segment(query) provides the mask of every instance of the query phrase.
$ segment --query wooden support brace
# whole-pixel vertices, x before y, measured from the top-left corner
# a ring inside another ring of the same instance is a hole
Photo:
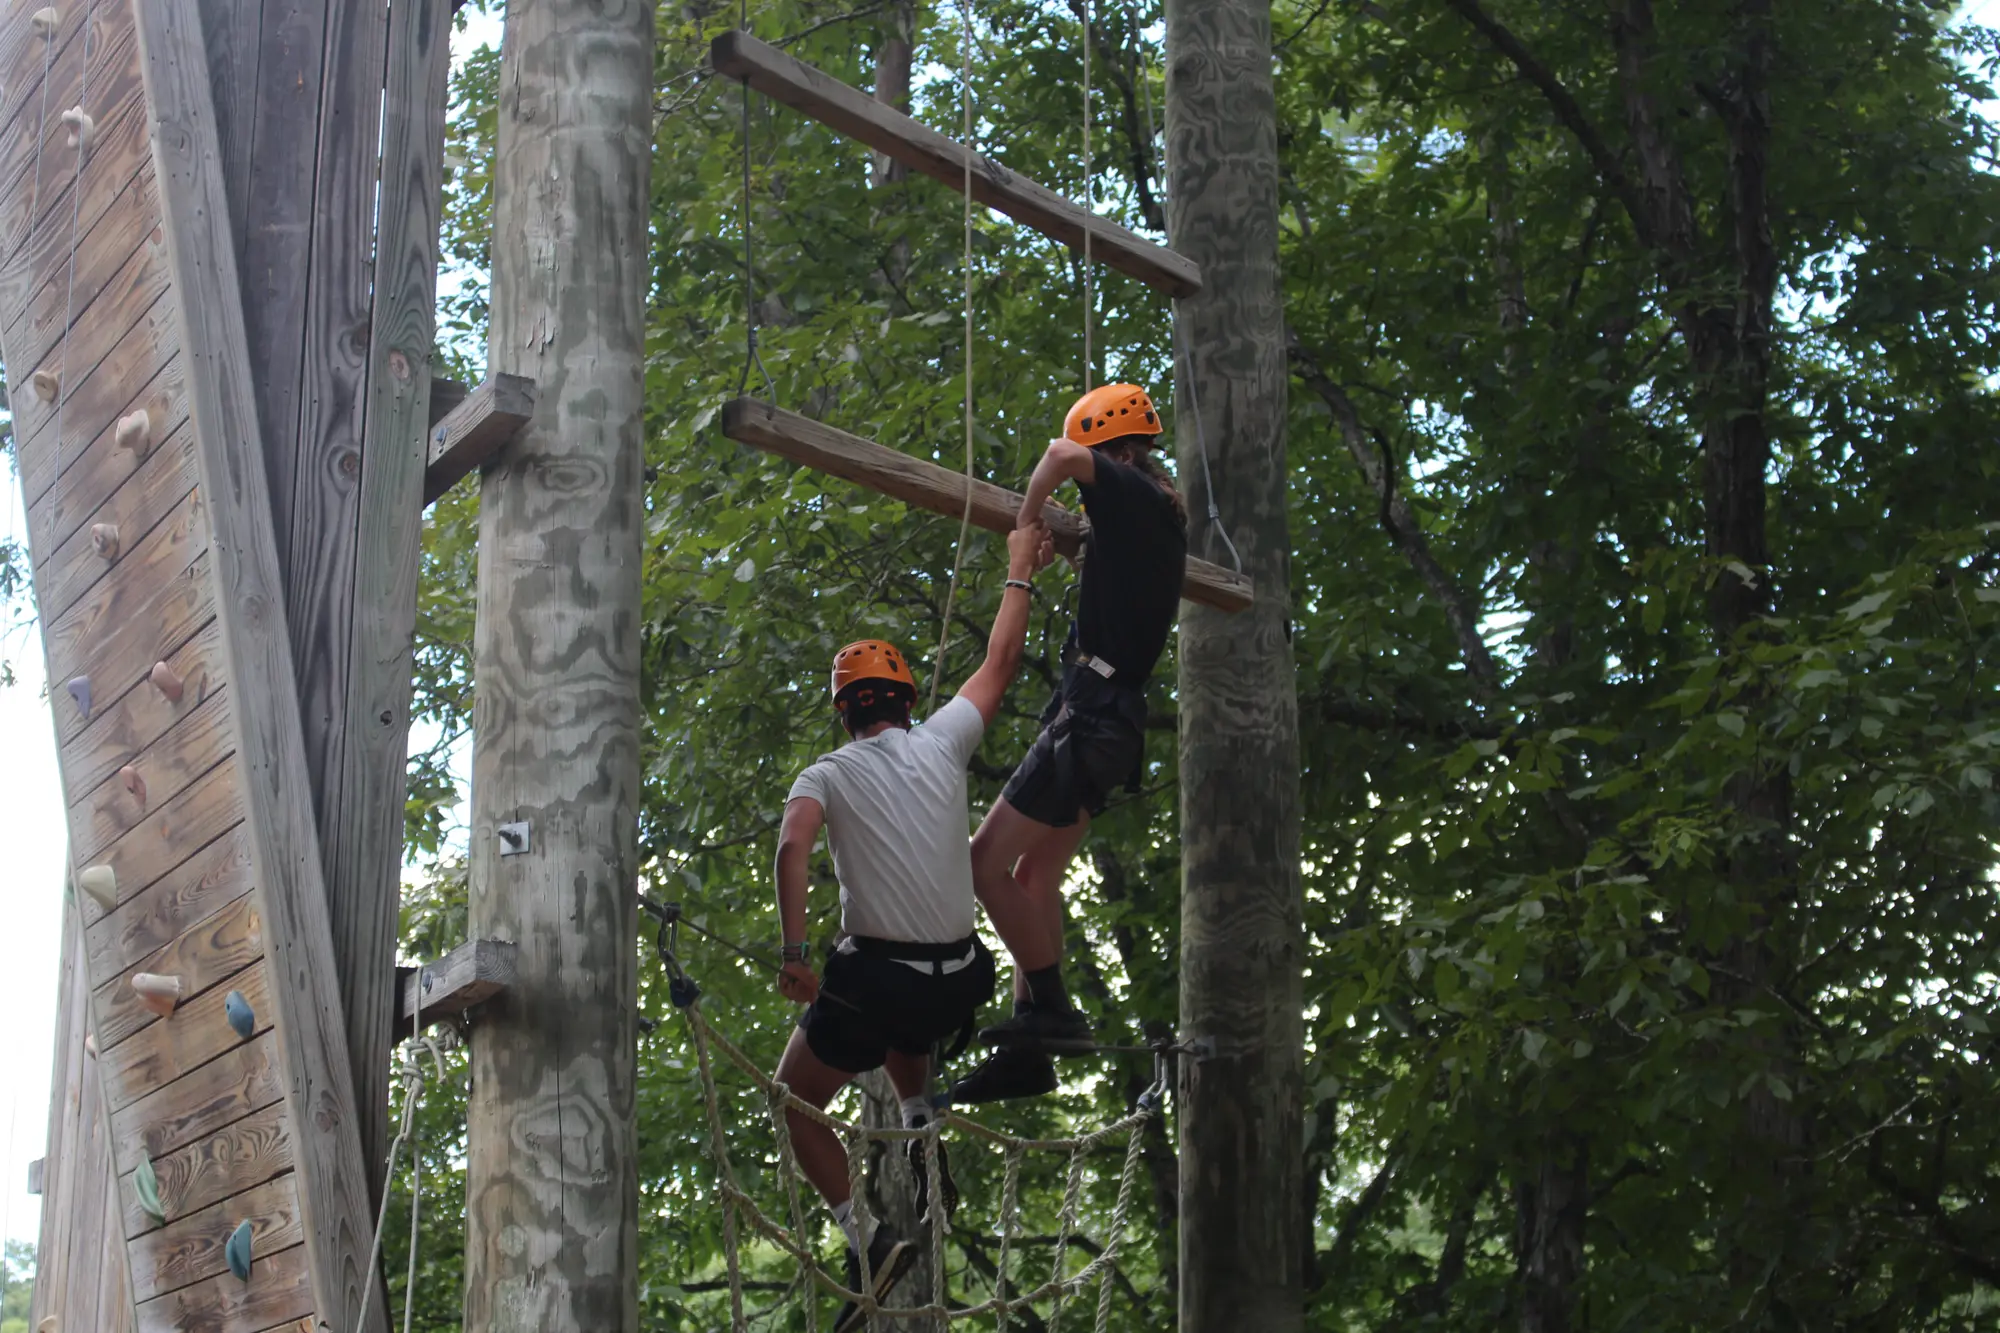
[[[967,481],[962,474],[753,399],[739,398],[723,406],[722,430],[729,438],[845,479],[934,513],[957,519],[965,510]],[[1187,560],[1183,597],[1231,613],[1249,608],[1254,598],[1248,579],[1201,559]],[[1010,532],[1023,499],[1019,494],[987,482],[974,481],[970,522],[990,532]],[[1048,505],[1043,512],[1059,552],[1074,555],[1084,534],[1084,521],[1079,515]]]
[[[965,151],[959,143],[860,91],[738,30],[719,35],[711,45],[711,63],[719,73],[744,81],[762,93],[955,189],[965,188]],[[1200,268],[1185,256],[1149,241],[977,153],[972,157],[971,192],[975,200],[1080,251],[1088,229],[1092,257],[1173,297],[1190,296],[1201,288]]]
[[[433,963],[415,969],[399,969],[399,1035],[408,1034],[413,1024],[426,1025],[465,1011],[514,983],[517,945],[501,940],[470,941]]]
[[[45,1159],[36,1159],[29,1164],[28,1173],[28,1185],[27,1192],[31,1195],[39,1196],[43,1193],[45,1174]]]
[[[533,414],[537,388],[530,378],[497,373],[469,393],[432,427],[428,466],[425,477],[424,504],[432,504],[458,481],[480,467],[519,432]]]
[[[461,382],[434,377],[431,382],[427,422],[430,427],[434,428],[466,399],[469,393],[469,387]]]

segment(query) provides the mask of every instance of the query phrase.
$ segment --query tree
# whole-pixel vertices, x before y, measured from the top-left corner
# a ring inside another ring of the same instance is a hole
[[[33,1296],[36,1264],[36,1246],[26,1241],[6,1240],[0,1254],[0,1333],[26,1333]]]

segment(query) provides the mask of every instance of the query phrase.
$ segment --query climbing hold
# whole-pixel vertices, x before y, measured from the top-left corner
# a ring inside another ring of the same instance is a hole
[[[133,974],[129,983],[147,1009],[163,1017],[171,1016],[182,994],[182,982],[180,977],[141,972]]]
[[[157,1178],[150,1156],[142,1156],[133,1176],[134,1190],[142,1210],[159,1222],[164,1223],[166,1219],[159,1193]]]
[[[232,990],[226,995],[224,1003],[227,1020],[238,1036],[244,1039],[250,1038],[255,1028],[255,1017],[253,1009],[240,990]]]
[[[94,130],[94,119],[79,105],[64,111],[61,115],[61,121],[71,129],[68,146],[81,151],[87,150]]]
[[[34,31],[45,38],[52,38],[57,31],[59,18],[58,10],[53,7],[46,7],[39,10],[32,16],[31,21]]]
[[[59,1333],[59,1321],[56,1315],[49,1315],[44,1318],[37,1327],[37,1333]]]
[[[94,1059],[98,1056],[98,1049],[95,1041],[94,1032],[86,1034],[84,1049],[87,1056]]]
[[[247,1282],[251,1274],[253,1229],[250,1221],[246,1219],[234,1230],[225,1246],[225,1256],[230,1270],[239,1280]]]
[[[85,719],[89,718],[91,711],[92,692],[90,680],[87,675],[80,675],[69,680],[65,687]]]
[[[115,441],[118,447],[138,452],[144,450],[150,442],[151,433],[150,416],[146,409],[142,408],[118,420],[115,432]]]
[[[115,559],[120,552],[120,533],[116,524],[100,523],[91,527],[91,539],[93,547],[100,556],[108,560]]]
[[[46,370],[38,370],[31,378],[33,387],[38,397],[45,401],[54,401],[60,390],[60,379],[56,373]]]
[[[109,912],[117,906],[116,877],[113,867],[107,864],[99,864],[86,867],[78,873],[77,883],[99,906],[105,912]]]
[[[143,775],[131,764],[120,769],[119,776],[128,793],[136,797],[141,806],[145,805],[147,797],[147,787]]]
[[[155,664],[149,674],[149,680],[170,702],[177,703],[181,701],[184,691],[184,680],[170,668],[164,660]]]

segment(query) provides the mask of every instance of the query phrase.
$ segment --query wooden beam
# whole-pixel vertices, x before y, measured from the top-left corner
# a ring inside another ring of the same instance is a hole
[[[434,376],[431,380],[427,426],[434,428],[452,411],[464,401],[470,391],[467,384]]]
[[[435,424],[431,432],[428,465],[425,478],[424,504],[434,503],[459,480],[477,470],[523,428],[533,415],[537,393],[535,381],[524,376],[503,373],[491,375]]]
[[[271,1021],[284,1035],[279,1051],[305,1227],[311,1307],[325,1327],[383,1333],[383,1300],[360,1319],[364,1285],[376,1282],[368,1254],[374,1221],[334,964],[334,953],[271,503],[263,459],[244,306],[221,171],[212,91],[199,15],[192,4],[138,3],[138,19],[153,160],[201,484],[212,533],[213,582],[228,680],[236,697],[237,761],[226,769],[241,791],[268,951],[261,967],[270,979]]]
[[[745,82],[762,93],[957,190],[966,185],[966,151],[959,143],[860,91],[738,30],[714,38],[710,59],[716,71]],[[971,192],[973,199],[1080,251],[1088,231],[1092,257],[1173,297],[1190,296],[1202,287],[1199,267],[1183,256],[1087,210],[976,152],[972,155]]]
[[[518,946],[501,940],[474,940],[458,947],[442,958],[418,968],[399,969],[399,996],[398,1035],[408,1035],[414,1022],[423,1026],[462,1012],[492,997],[514,982]]]
[[[723,433],[734,440],[859,484],[933,513],[958,518],[966,508],[966,481],[962,474],[751,398],[739,398],[723,406]],[[1248,579],[1206,561],[1188,558],[1183,589],[1185,599],[1232,613],[1252,606],[1253,592]],[[988,531],[1004,533],[1012,528],[1023,498],[1017,493],[984,481],[974,481],[970,522]],[[1049,505],[1043,512],[1060,553],[1075,554],[1085,530],[1085,521],[1078,515]]]
[[[28,1186],[27,1191],[30,1195],[39,1196],[43,1193],[43,1186],[45,1175],[45,1159],[39,1158],[31,1162],[28,1169]]]

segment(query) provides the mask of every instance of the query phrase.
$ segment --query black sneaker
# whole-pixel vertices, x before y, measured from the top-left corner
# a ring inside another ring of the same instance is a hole
[[[929,1179],[923,1139],[908,1140],[906,1148],[915,1183],[916,1217],[924,1220],[928,1215]],[[954,1219],[959,1202],[959,1193],[952,1176],[947,1148],[941,1139],[938,1144],[938,1169],[941,1195],[945,1206],[947,1221]]]
[[[877,1302],[881,1302],[914,1264],[918,1256],[916,1244],[899,1236],[886,1224],[878,1224],[868,1247],[869,1268],[873,1294]],[[852,1333],[865,1327],[867,1319],[864,1307],[850,1300],[842,1306],[836,1317],[832,1333]],[[859,1253],[851,1245],[846,1252],[846,1284],[850,1290],[863,1291]]]
[[[981,1030],[978,1037],[987,1045],[1002,1048],[1015,1047],[1050,1053],[1087,1052],[1095,1048],[1089,1022],[1082,1013],[1072,1008],[1059,1010],[1030,1008],[1017,1012],[1009,1019]]]
[[[1032,1049],[1003,1047],[992,1052],[965,1077],[951,1085],[950,1094],[953,1103],[973,1104],[1044,1095],[1057,1089],[1058,1080],[1054,1062],[1047,1054]]]

